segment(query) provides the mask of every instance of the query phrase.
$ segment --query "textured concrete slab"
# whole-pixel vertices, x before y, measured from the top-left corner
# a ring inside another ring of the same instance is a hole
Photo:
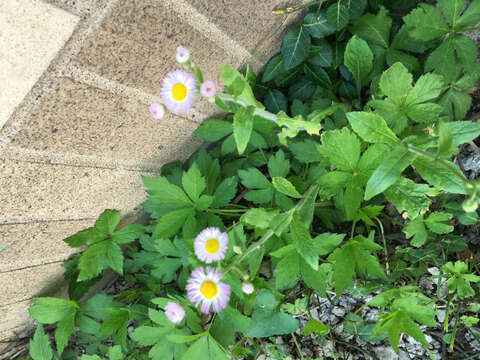
[[[85,18],[89,16],[105,4],[106,0],[46,0],[46,1],[74,14]]]
[[[69,247],[63,240],[67,237],[86,228],[93,226],[94,219],[90,220],[46,222],[19,224],[8,224],[0,225],[0,237],[2,244],[8,244],[8,246],[0,250],[0,273],[64,260],[72,253],[76,250]]]
[[[63,78],[55,88],[45,95],[43,101],[32,114],[29,120],[17,134],[9,145],[37,150],[85,155],[91,155],[140,163],[144,161],[160,165],[169,161],[184,159],[200,146],[200,139],[192,134],[199,124],[169,114],[159,122],[151,116],[147,105],[92,87]]]
[[[0,5],[0,129],[4,125],[15,109],[49,65],[63,45],[70,36],[80,18],[55,7],[37,0],[1,0]]]
[[[9,305],[5,306],[0,306],[0,314],[3,314],[0,317],[0,339],[5,339],[11,337],[17,333],[18,337],[25,336],[24,329],[30,328],[34,320],[29,316],[28,309],[33,303],[33,300],[28,300],[20,301],[14,304]],[[2,350],[1,343],[0,345],[0,351]]]
[[[102,76],[128,86],[139,88],[152,94],[159,94],[162,80],[167,73],[180,67],[175,60],[175,52],[178,45],[182,45],[190,49],[194,59],[204,71],[206,77],[217,81],[220,67],[225,63],[229,63],[234,66],[238,66],[243,59],[227,53],[219,46],[194,29],[175,13],[169,12],[160,1],[150,0],[139,1],[133,0],[125,0],[119,2],[115,8],[107,15],[97,30],[91,34],[72,63],[79,68],[97,73]]]
[[[0,222],[10,222],[8,218],[18,218],[28,220],[44,219],[55,220],[78,217],[79,219],[95,217],[108,207],[119,210],[124,214],[130,212],[145,199],[144,189],[139,172],[118,170],[43,164],[16,161],[12,160],[0,160]]]
[[[0,293],[0,306],[4,306],[27,300],[35,296],[45,296],[60,289],[64,283],[63,278],[63,274],[64,270],[61,262],[13,271],[0,273],[0,282],[2,285],[2,290]]]
[[[273,14],[272,11],[278,9],[287,2],[283,0],[266,0],[260,1],[240,0],[225,0],[221,1],[201,0],[186,0],[205,16],[214,24],[222,30],[229,36],[243,46],[252,53],[263,43],[266,38],[272,35],[281,24],[283,20],[283,16]]]

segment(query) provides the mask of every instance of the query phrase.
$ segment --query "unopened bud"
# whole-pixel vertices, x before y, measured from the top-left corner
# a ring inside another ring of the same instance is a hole
[[[253,284],[249,283],[243,283],[242,287],[242,291],[246,294],[249,295],[253,293],[254,289],[254,288]]]
[[[476,199],[471,197],[467,199],[462,203],[463,210],[468,213],[469,212],[474,212],[476,211],[478,207],[478,203]]]
[[[242,250],[240,246],[235,245],[234,247],[233,245],[233,251],[237,254],[241,254],[242,252]]]

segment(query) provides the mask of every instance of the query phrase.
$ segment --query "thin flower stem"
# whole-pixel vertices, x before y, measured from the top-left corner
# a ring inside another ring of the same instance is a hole
[[[222,101],[227,102],[233,102],[244,107],[246,107],[250,105],[251,104],[248,104],[242,100],[234,97],[234,96],[228,94],[222,93],[217,93],[217,95]],[[277,123],[278,123],[278,117],[274,114],[267,111],[256,108],[254,114],[271,121]]]
[[[236,258],[236,260],[228,266],[225,269],[223,273],[225,275],[226,274],[239,264],[247,257],[252,253],[263,246],[274,234],[274,232],[272,229],[268,229],[268,230],[258,241],[251,244],[247,250],[243,254]],[[309,198],[313,192],[317,190],[318,185],[312,185],[307,191],[302,199],[297,204],[294,209],[298,211],[301,210],[307,198]]]
[[[292,331],[291,335],[295,344],[297,350],[300,356],[300,359],[303,360],[304,360],[303,354],[296,338],[295,334]]]
[[[272,13],[276,15],[287,14],[295,12],[301,10],[305,8],[311,7],[317,5],[317,4],[321,6],[326,0],[316,0],[318,1],[313,1],[309,3],[296,7],[288,7],[284,9],[273,11]]]

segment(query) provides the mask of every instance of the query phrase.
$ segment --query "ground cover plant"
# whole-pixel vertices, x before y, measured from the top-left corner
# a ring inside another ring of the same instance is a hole
[[[480,23],[480,0],[441,0],[437,2],[362,0],[342,0],[312,2],[302,23],[285,34],[280,53],[269,61],[261,75],[255,75],[248,66],[243,75],[226,64],[219,73],[226,91],[218,92],[216,84],[205,79],[188,50],[179,46],[177,60],[185,69],[171,72],[161,85],[164,104],[153,104],[149,110],[160,122],[166,110],[179,114],[186,112],[199,94],[216,104],[225,114],[205,121],[195,132],[209,144],[184,164],[174,163],[163,166],[159,177],[143,177],[149,198],[142,205],[152,219],[148,225],[132,224],[118,230],[120,215],[116,210],[105,210],[93,226],[64,240],[73,248],[86,247],[64,264],[70,299],[36,298],[29,314],[40,323],[30,344],[30,358],[39,359],[159,359],[254,359],[267,352],[271,358],[304,358],[300,338],[308,337],[319,343],[331,330],[311,315],[309,308],[317,297],[330,299],[348,293],[357,296],[372,296],[367,305],[381,309],[375,322],[362,327],[362,338],[368,342],[387,340],[396,353],[402,337],[410,336],[424,346],[430,358],[435,358],[424,333],[429,326],[441,328],[444,345],[453,349],[460,329],[479,339],[478,249],[461,236],[478,222],[479,182],[466,177],[454,161],[462,144],[471,143],[480,135],[480,124],[466,119],[480,75],[477,44],[464,34]],[[130,284],[127,290],[114,295],[98,294],[86,300],[81,299],[109,267]],[[287,336],[295,346],[296,354],[284,354],[275,345],[275,336]],[[435,287],[425,290],[418,282],[436,268]],[[364,323],[357,308],[345,321]],[[52,343],[43,328],[55,323]],[[442,325],[437,322],[439,308],[445,313]],[[307,322],[300,323],[297,315],[307,316]],[[360,329],[348,327],[356,335]],[[74,349],[68,343],[82,344]]]

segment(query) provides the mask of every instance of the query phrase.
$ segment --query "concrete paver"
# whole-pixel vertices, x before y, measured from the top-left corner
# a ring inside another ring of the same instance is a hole
[[[58,8],[40,1],[30,0],[1,0],[0,5],[0,128],[3,126],[15,109],[49,65],[63,45],[70,36],[80,18]]]

